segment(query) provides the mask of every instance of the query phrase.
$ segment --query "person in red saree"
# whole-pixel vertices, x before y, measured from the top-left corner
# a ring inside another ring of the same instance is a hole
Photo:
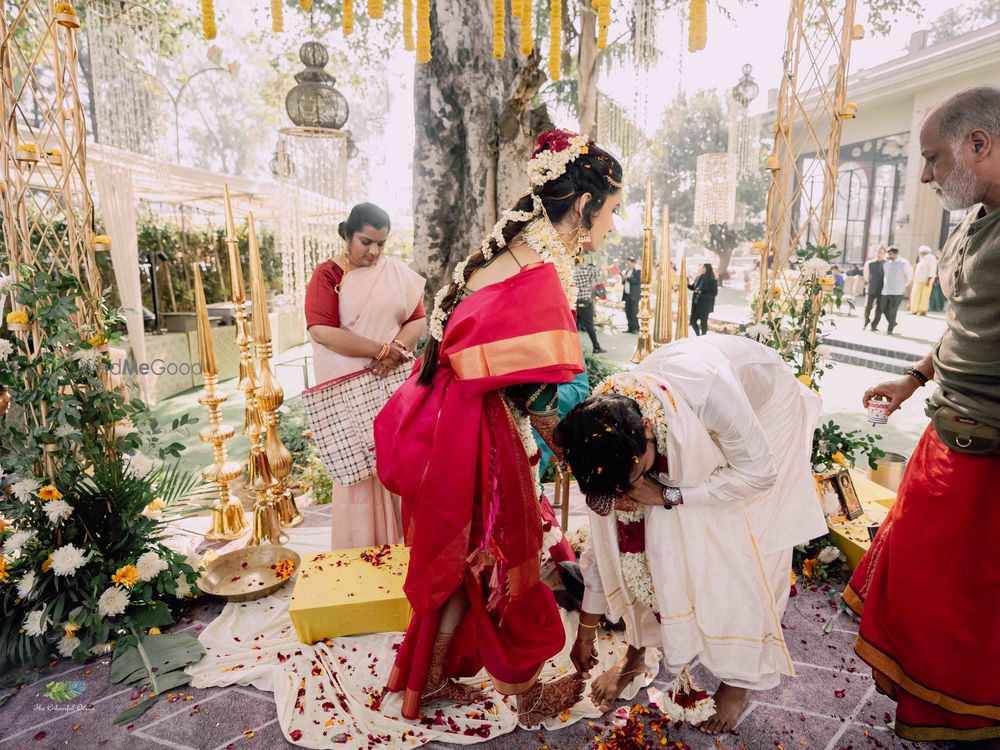
[[[467,704],[479,698],[475,690],[454,680],[486,669],[499,693],[516,696],[520,722],[529,727],[574,705],[581,698],[583,682],[577,673],[543,684],[537,680],[543,664],[562,650],[566,636],[552,592],[539,578],[543,534],[537,475],[539,452],[530,431],[533,425],[548,445],[558,419],[558,384],[568,382],[584,368],[574,318],[573,257],[584,243],[599,247],[620,201],[621,166],[586,137],[560,130],[542,134],[528,168],[532,190],[504,215],[480,249],[456,267],[452,282],[438,293],[429,325],[431,337],[420,366],[389,401],[374,423],[379,475],[386,487],[401,495],[404,536],[412,551],[404,589],[414,612],[387,685],[389,691],[404,691],[402,716],[416,719],[423,704],[441,700]]]

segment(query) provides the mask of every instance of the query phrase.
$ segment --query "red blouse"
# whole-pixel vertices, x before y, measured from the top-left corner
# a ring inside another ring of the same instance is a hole
[[[344,275],[344,270],[331,259],[317,266],[307,286],[304,305],[307,328],[317,325],[340,327],[338,286]],[[412,314],[403,324],[427,317],[421,298]]]

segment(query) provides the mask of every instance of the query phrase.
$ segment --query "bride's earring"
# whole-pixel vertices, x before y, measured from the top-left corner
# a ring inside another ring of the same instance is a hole
[[[588,245],[592,243],[592,238],[590,233],[588,229],[583,228],[578,236],[577,243],[580,246]]]

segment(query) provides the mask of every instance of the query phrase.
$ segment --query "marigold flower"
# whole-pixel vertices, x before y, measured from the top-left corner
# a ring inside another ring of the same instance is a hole
[[[65,637],[75,637],[80,628],[78,624],[72,621],[67,622],[63,625]]]
[[[41,567],[42,572],[48,572],[51,568],[53,564],[53,558],[51,554],[42,562]]]
[[[63,497],[62,493],[53,485],[45,485],[38,490],[38,495],[41,500],[46,501],[50,501],[62,499]]]
[[[17,324],[24,325],[29,323],[30,319],[27,313],[23,311],[12,311],[6,315],[6,322],[9,324]]]
[[[797,379],[801,382],[807,387],[812,387],[813,382],[811,376],[807,374],[803,373],[803,374],[799,375]]]
[[[810,578],[814,577],[815,571],[817,565],[817,561],[814,557],[803,561],[803,575]]]
[[[125,565],[117,570],[115,574],[112,575],[111,579],[114,584],[124,586],[129,589],[139,581],[140,577],[138,569],[133,565]]]
[[[841,451],[838,451],[831,455],[831,460],[836,463],[848,468],[850,467],[850,465]]]

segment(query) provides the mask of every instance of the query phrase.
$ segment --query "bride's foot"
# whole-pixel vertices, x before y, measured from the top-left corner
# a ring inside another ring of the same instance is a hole
[[[440,701],[445,701],[461,705],[467,705],[480,702],[486,697],[479,691],[474,688],[451,679],[446,679],[436,686],[427,686],[421,698],[421,704],[428,704]]]
[[[591,699],[603,714],[610,711],[622,692],[645,668],[644,649],[629,646],[624,656],[610,669],[594,680],[591,691]]]
[[[584,680],[578,675],[572,674],[547,683],[538,682],[526,692],[517,696],[518,720],[522,727],[530,728],[539,724],[545,719],[555,717],[578,703],[583,695]]]
[[[750,693],[748,689],[734,687],[723,682],[713,697],[716,707],[716,712],[698,727],[703,732],[707,734],[717,734],[730,732],[735,726],[743,712],[749,700]]]

